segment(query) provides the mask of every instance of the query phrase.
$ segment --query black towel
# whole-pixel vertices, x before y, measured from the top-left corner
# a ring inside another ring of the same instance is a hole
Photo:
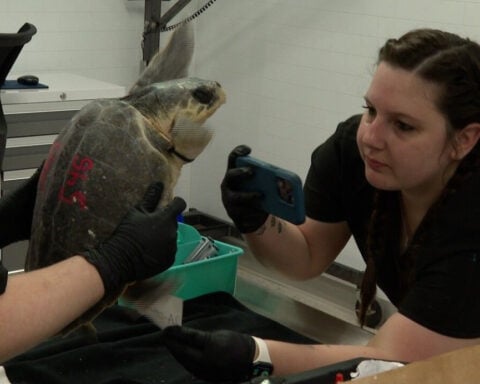
[[[189,374],[170,354],[163,345],[160,329],[146,319],[132,316],[132,312],[123,307],[115,306],[103,312],[94,322],[97,329],[98,342],[94,342],[85,337],[73,335],[62,339],[53,339],[24,354],[17,357],[4,364],[7,376],[12,383],[59,384],[143,384],[204,383]],[[205,330],[228,329],[261,337],[299,343],[312,343],[315,342],[283,326],[248,309],[227,293],[218,292],[184,302],[183,324],[190,327]]]

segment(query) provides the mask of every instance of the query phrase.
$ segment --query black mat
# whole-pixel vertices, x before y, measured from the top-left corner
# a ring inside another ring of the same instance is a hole
[[[134,319],[125,308],[116,306],[108,309],[95,321],[99,340],[96,344],[85,338],[77,336],[51,340],[24,354],[4,364],[7,375],[12,383],[58,384],[62,383],[115,384],[145,384],[204,383],[193,377],[183,369],[163,346],[160,329],[144,318]],[[220,292],[185,301],[183,325],[204,330],[229,329],[261,337],[300,343],[313,343],[313,341],[275,322],[257,314],[242,305],[228,294]]]

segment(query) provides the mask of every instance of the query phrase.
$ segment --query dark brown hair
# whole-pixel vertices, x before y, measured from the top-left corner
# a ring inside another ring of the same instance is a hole
[[[480,46],[475,42],[451,33],[433,29],[417,29],[407,33],[398,39],[389,39],[379,51],[377,64],[383,62],[397,68],[413,72],[421,78],[438,86],[439,90],[435,102],[438,109],[445,117],[450,137],[457,131],[474,122],[480,122]],[[429,210],[416,232],[413,240],[406,253],[400,256],[400,223],[401,217],[399,199],[399,192],[376,191],[374,207],[370,221],[369,234],[367,240],[367,266],[362,282],[360,295],[361,299],[359,318],[363,326],[367,310],[375,295],[377,279],[375,265],[381,257],[395,257],[400,276],[400,288],[404,296],[412,280],[416,250],[421,245],[423,236],[446,197],[454,192],[457,186],[470,176],[472,172],[480,167],[480,144],[477,144],[461,162],[455,174],[449,181],[442,194]],[[392,253],[392,239],[398,251]]]

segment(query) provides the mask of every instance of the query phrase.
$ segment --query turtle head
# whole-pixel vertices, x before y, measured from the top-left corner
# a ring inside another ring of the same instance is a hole
[[[226,98],[224,91],[218,82],[196,78],[184,78],[153,84],[131,94],[124,99],[139,111],[149,122],[157,134],[168,140],[175,151],[187,159],[193,160],[200,154],[212,138],[213,132],[203,124],[225,102]]]

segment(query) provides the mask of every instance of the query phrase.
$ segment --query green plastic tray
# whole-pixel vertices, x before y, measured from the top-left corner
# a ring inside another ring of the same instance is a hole
[[[218,249],[217,254],[207,259],[184,264],[184,260],[188,257],[198,244],[202,238],[199,232],[192,226],[182,223],[178,223],[177,244],[177,251],[175,261],[172,267],[162,273],[155,276],[153,280],[163,280],[167,278],[174,278],[179,284],[179,288],[175,291],[174,295],[185,300],[197,297],[212,292],[222,291],[233,294],[235,290],[238,257],[243,253],[243,249],[238,247],[215,240],[214,243]],[[120,298],[119,304],[126,304]]]

